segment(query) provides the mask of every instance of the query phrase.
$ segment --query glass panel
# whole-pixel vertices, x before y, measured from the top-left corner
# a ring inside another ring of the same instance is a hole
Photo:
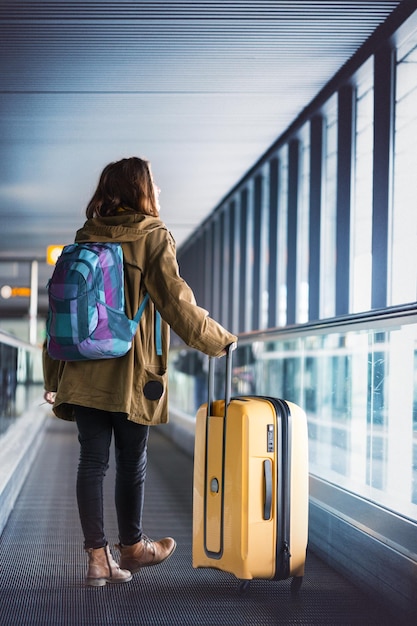
[[[187,349],[176,351],[171,351],[169,359],[169,399],[171,405],[177,407],[181,412],[191,416],[194,416],[199,406],[207,401],[207,357],[198,351]]]
[[[413,469],[412,478],[412,502],[417,505],[417,349],[414,352],[414,364],[413,371],[416,373],[414,377],[413,401],[413,405],[412,434],[412,465]]]
[[[372,267],[372,202],[373,180],[373,134],[374,130],[373,115],[374,98],[373,77],[373,57],[365,63],[357,74],[356,97],[356,114],[353,197],[351,220],[351,295],[350,300],[352,313],[371,309]]]
[[[265,164],[262,170],[263,174],[262,181],[263,186],[262,195],[261,222],[260,260],[260,324],[259,328],[263,329],[268,327],[268,310],[269,304],[268,281],[269,238],[269,215],[270,177],[269,164]]]
[[[362,321],[360,326],[341,327],[327,331],[322,327],[315,329],[306,328],[300,334],[281,332],[254,340],[251,344],[240,343],[234,357],[232,394],[256,394],[284,398],[303,407],[307,413],[309,436],[309,461],[310,473],[409,518],[417,520],[417,316],[376,323]],[[203,389],[203,375],[197,383],[196,375],[175,372],[170,374],[170,403],[195,415],[197,384]],[[220,359],[216,393],[223,395],[222,383],[224,359]],[[187,400],[187,388],[191,395]]]
[[[212,240],[212,256],[211,260],[212,266],[212,280],[211,278],[212,298],[210,304],[210,311],[214,319],[220,319],[221,295],[221,283],[220,278],[222,269],[221,268],[221,231],[220,216],[216,215],[211,224]]]
[[[309,265],[309,204],[310,182],[310,136],[309,131],[310,123],[308,122],[303,128],[300,135],[301,143],[299,204],[298,208],[297,231],[296,300],[296,323],[305,323],[308,319],[309,287],[309,279],[308,275]]]
[[[26,349],[22,346],[9,344],[0,340],[0,435],[2,435],[29,406],[35,399],[42,396],[43,383],[41,350],[30,348]]]
[[[278,196],[278,218],[277,259],[277,281],[278,285],[277,294],[278,301],[277,305],[278,317],[278,326],[285,326],[287,319],[287,232],[288,210],[288,146],[286,146],[278,153],[279,161],[279,168],[278,179],[279,183]]]
[[[415,208],[415,200],[417,196],[417,177],[415,173],[415,165],[417,161],[417,32],[409,37],[399,45],[397,51],[395,129],[394,182],[394,196],[392,220],[392,248],[390,294],[390,304],[398,304],[415,301],[417,297],[417,248],[416,244],[417,228],[417,212]]]
[[[226,209],[222,211],[220,218],[220,232],[219,234],[221,243],[220,250],[220,302],[220,316],[218,320],[223,326],[227,327],[228,323],[227,314],[228,316],[228,295],[230,287],[230,282],[229,233],[229,226],[230,218],[229,211]]]
[[[335,296],[336,280],[335,276],[336,260],[336,219],[337,167],[337,95],[330,99],[325,108],[324,138],[323,188],[321,213],[320,278],[320,318],[324,319],[335,316]]]
[[[246,217],[247,223],[246,276],[246,298],[243,303],[241,303],[245,310],[245,323],[244,330],[247,331],[253,330],[252,326],[253,292],[253,273],[254,251],[254,196],[254,181],[252,178],[247,185],[247,196],[248,200]]]
[[[230,202],[229,211],[229,258],[228,262],[229,272],[229,285],[227,297],[228,307],[228,320],[226,327],[234,333],[238,327],[238,300],[239,270],[240,265],[239,256],[239,250],[240,230],[239,211],[237,210],[238,202],[236,198]]]

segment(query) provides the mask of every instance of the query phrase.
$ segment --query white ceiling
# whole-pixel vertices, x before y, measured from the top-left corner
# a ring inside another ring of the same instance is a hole
[[[1,231],[0,261],[18,256],[44,256],[47,244],[68,243],[84,220],[84,209],[95,187],[99,173],[106,163],[133,154],[150,159],[157,183],[161,188],[162,217],[180,245],[341,67],[401,2],[397,1],[327,0],[308,1],[261,0],[115,2],[0,0],[0,207]],[[7,281],[8,263],[0,263],[0,286]],[[41,284],[50,269],[41,268]],[[7,304],[0,301],[0,313]]]

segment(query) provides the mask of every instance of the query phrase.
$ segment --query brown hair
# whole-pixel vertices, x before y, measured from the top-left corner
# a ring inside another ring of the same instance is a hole
[[[132,157],[108,164],[101,173],[97,188],[88,205],[86,211],[87,218],[117,215],[119,209],[123,208],[134,212],[157,217],[159,214],[152,175],[149,162],[137,157]]]

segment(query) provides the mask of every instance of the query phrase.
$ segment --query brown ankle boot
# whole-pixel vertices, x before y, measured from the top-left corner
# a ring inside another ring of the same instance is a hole
[[[107,583],[121,583],[130,581],[132,578],[131,572],[120,568],[118,564],[113,560],[108,545],[104,547],[96,549],[91,548],[86,550],[88,554],[89,560],[88,569],[86,579],[86,584],[92,586],[102,586]]]
[[[138,571],[141,567],[155,565],[160,563],[170,557],[176,548],[176,544],[175,540],[169,537],[162,539],[158,541],[154,541],[143,535],[141,541],[129,546],[124,546],[120,544],[116,545],[121,554],[120,567],[125,568],[134,573]]]

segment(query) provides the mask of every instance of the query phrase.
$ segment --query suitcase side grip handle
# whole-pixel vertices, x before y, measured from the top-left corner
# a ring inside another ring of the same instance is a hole
[[[263,460],[264,478],[264,484],[265,488],[264,497],[264,503],[263,520],[270,520],[272,511],[272,463],[270,459]]]

